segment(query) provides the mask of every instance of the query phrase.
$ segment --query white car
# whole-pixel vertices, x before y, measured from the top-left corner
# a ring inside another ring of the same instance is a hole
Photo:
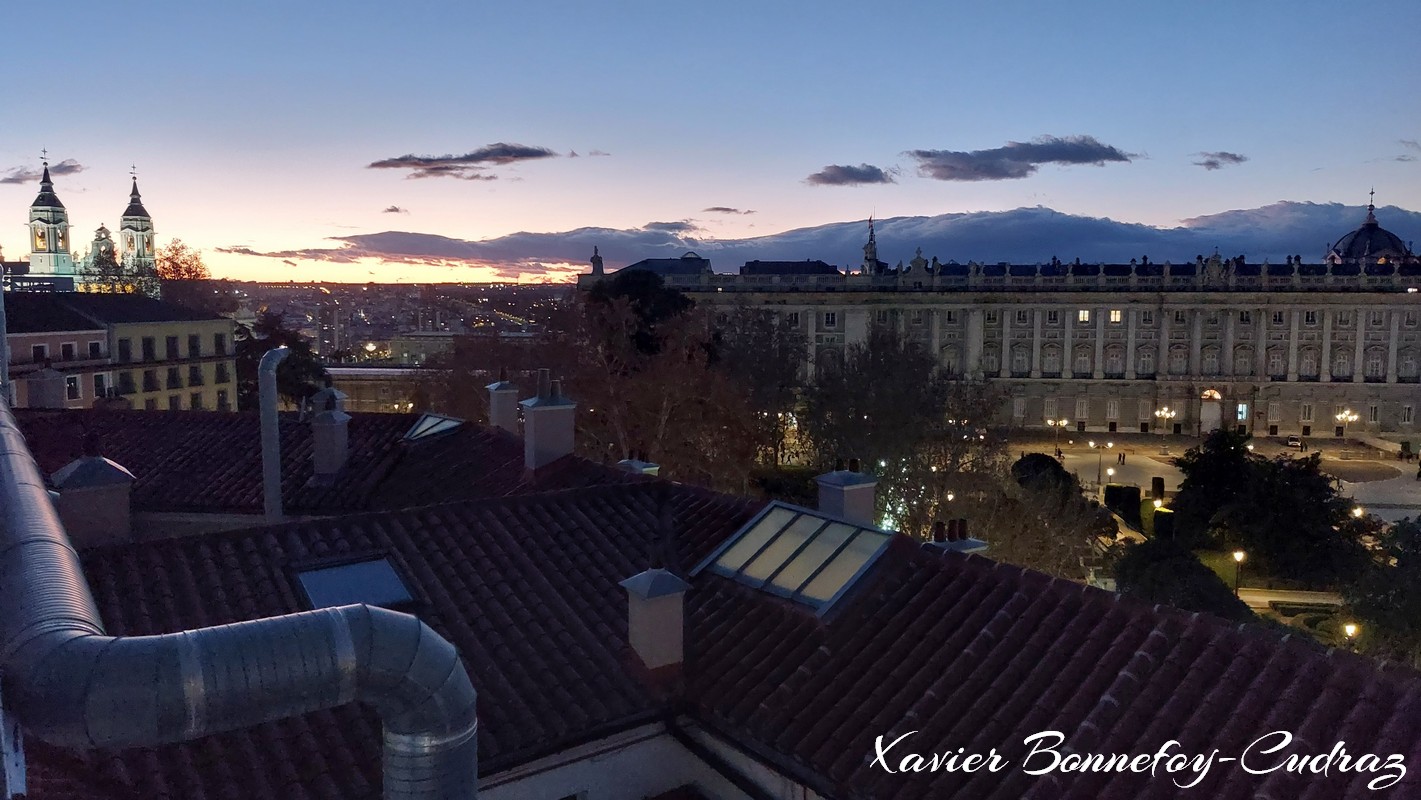
[[[1286,440],[1286,446],[1292,448],[1301,448],[1301,438],[1296,435],[1289,435]]]

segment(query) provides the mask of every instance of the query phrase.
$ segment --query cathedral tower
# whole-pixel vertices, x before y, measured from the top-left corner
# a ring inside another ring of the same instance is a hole
[[[45,161],[41,181],[40,192],[31,206],[29,214],[30,240],[30,279],[65,278],[71,286],[76,271],[69,247],[69,223],[66,209],[55,193],[47,162]]]
[[[124,265],[140,273],[156,272],[156,255],[154,243],[154,230],[151,218],[142,203],[135,176],[133,180],[129,203],[120,220],[119,234],[120,257]]]

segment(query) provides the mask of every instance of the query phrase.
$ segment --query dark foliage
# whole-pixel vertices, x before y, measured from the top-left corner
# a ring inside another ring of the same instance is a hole
[[[1191,551],[1174,541],[1157,538],[1141,543],[1127,545],[1115,566],[1116,585],[1120,592],[1154,603],[1162,603],[1190,611],[1210,613],[1230,620],[1247,621],[1255,619],[1251,611],[1215,573],[1199,561]]]
[[[243,410],[259,409],[258,370],[261,359],[266,352],[284,344],[292,351],[277,369],[278,395],[289,403],[296,403],[320,390],[324,386],[327,375],[312,350],[309,342],[296,331],[284,327],[280,314],[265,312],[260,315],[252,328],[238,328],[235,352],[237,375],[238,409]]]

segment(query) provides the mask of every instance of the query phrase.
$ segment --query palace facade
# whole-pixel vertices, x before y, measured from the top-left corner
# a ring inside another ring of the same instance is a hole
[[[848,274],[667,274],[666,283],[706,304],[769,306],[785,315],[808,336],[807,363],[818,370],[839,362],[847,345],[864,341],[874,326],[894,326],[936,353],[943,369],[974,378],[989,378],[1004,384],[1009,398],[1002,423],[1045,430],[1048,419],[1078,431],[1201,434],[1224,426],[1267,436],[1335,437],[1367,435],[1417,445],[1421,393],[1421,261],[1400,238],[1380,227],[1371,205],[1363,225],[1340,239],[1319,263],[1304,263],[1300,255],[1276,265],[1215,256],[1181,264],[1132,261],[1128,264],[955,264],[917,258],[899,270],[879,262],[871,226],[863,267]],[[585,274],[583,286],[599,278]]]

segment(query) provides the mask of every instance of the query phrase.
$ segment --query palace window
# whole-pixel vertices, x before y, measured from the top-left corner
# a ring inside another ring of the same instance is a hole
[[[917,326],[922,326],[925,322],[925,311],[921,309],[914,309],[911,313],[910,320],[912,325]]]
[[[799,324],[799,312],[789,312],[787,315],[787,322],[790,327],[798,328]]]
[[[1023,326],[1029,324],[1030,318],[1030,312],[1026,310],[1017,310],[1015,313],[1015,320],[1017,325],[1021,325]]]
[[[998,324],[999,320],[999,313],[994,310],[985,311],[985,324],[992,325]]]
[[[1047,312],[1047,324],[1052,325],[1059,324],[1060,320],[1058,311],[1053,310]]]
[[[1091,357],[1089,351],[1085,350],[1081,350],[1076,353],[1075,360],[1074,371],[1078,374],[1086,374],[1091,372]]]
[[[1108,399],[1106,405],[1106,418],[1109,420],[1117,420],[1119,417],[1119,401],[1116,399]]]
[[[1372,328],[1380,328],[1384,326],[1385,322],[1385,311],[1374,310],[1369,313],[1369,323]]]
[[[1365,367],[1365,377],[1372,379],[1378,379],[1384,377],[1384,368],[1383,355],[1381,351],[1374,350],[1368,352]]]
[[[1273,311],[1271,317],[1271,325],[1277,327],[1285,325],[1285,314],[1281,311]]]
[[[1212,327],[1218,326],[1220,322],[1220,313],[1217,311],[1209,311],[1207,317],[1207,324]]]
[[[1044,416],[1049,419],[1056,419],[1058,415],[1058,403],[1057,398],[1053,397],[1044,398]]]
[[[1268,354],[1268,368],[1270,376],[1277,376],[1284,375],[1286,371],[1285,366],[1283,353],[1279,350],[1271,350]]]
[[[1141,312],[1141,323],[1146,326],[1153,326],[1155,323],[1153,310],[1146,310]]]
[[[1139,372],[1145,376],[1152,376],[1155,372],[1155,355],[1153,350],[1145,349],[1140,352],[1139,357]]]
[[[877,311],[876,318],[878,324],[885,325],[890,322],[890,312],[884,308]]]
[[[1203,374],[1208,375],[1217,375],[1219,371],[1219,354],[1217,350],[1211,348],[1204,351],[1202,357],[1202,362]]]
[[[1339,352],[1335,354],[1332,371],[1333,377],[1350,377],[1352,372],[1351,356],[1345,352]]]
[[[1318,323],[1318,312],[1313,310],[1304,311],[1304,320],[1303,318],[1304,325],[1311,326],[1316,326]]]
[[[837,316],[836,312],[824,312],[823,319],[824,327],[829,328],[834,328],[837,324]]]
[[[1088,323],[1090,320],[1090,309],[1079,309],[1077,318],[1079,323]]]
[[[1109,312],[1109,321],[1113,324],[1118,324],[1122,322],[1123,316],[1122,310],[1118,309],[1111,309]]]
[[[1089,418],[1089,400],[1085,397],[1078,397],[1075,406],[1075,416],[1077,420],[1084,420]]]
[[[1182,310],[1175,310],[1173,317],[1173,321],[1175,325],[1183,325],[1187,324],[1187,313]]]
[[[1367,424],[1377,424],[1379,420],[1379,406],[1374,403],[1367,406]]]
[[[1248,310],[1241,310],[1239,313],[1239,323],[1242,325],[1251,325],[1251,312]]]
[[[79,400],[81,397],[81,390],[78,376],[71,375],[65,377],[66,385],[66,396],[68,400]]]
[[[1352,316],[1351,312],[1345,311],[1337,311],[1335,315],[1336,324],[1340,327],[1350,327],[1352,324]]]
[[[1404,325],[1407,327],[1416,327],[1417,323],[1417,312],[1414,310],[1407,310],[1404,315]]]
[[[1249,405],[1246,403],[1239,403],[1237,406],[1237,412],[1236,416],[1238,421],[1246,421],[1249,417]]]
[[[957,315],[955,310],[946,310],[944,313],[944,320],[946,324],[956,324],[957,320]]]
[[[1412,424],[1414,420],[1413,413],[1413,405],[1403,405],[1401,408],[1400,420],[1402,424]]]
[[[1182,348],[1175,348],[1170,351],[1169,366],[1169,370],[1171,374],[1182,375],[1187,371],[1187,352]]]
[[[1313,421],[1313,403],[1301,403],[1300,418],[1301,422],[1308,423]]]

